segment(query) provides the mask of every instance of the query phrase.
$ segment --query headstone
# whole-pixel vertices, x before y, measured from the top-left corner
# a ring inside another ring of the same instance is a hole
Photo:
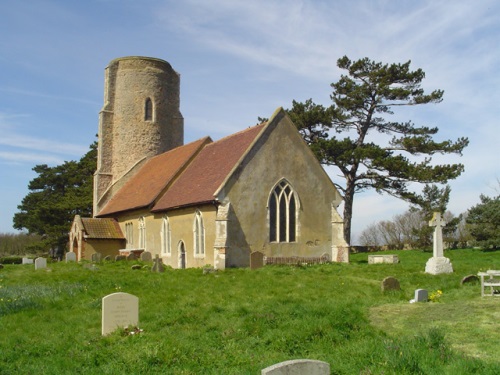
[[[28,258],[24,257],[22,259],[22,264],[33,264],[33,259]]]
[[[250,269],[256,269],[260,268],[264,266],[264,253],[257,251],[250,253]]]
[[[157,253],[153,262],[154,263],[152,268],[151,271],[154,272],[163,273],[165,269],[164,268],[162,261],[162,260]]]
[[[129,326],[133,326],[137,327],[139,318],[139,298],[128,293],[118,292],[105,296],[102,300],[102,336],[106,335],[114,331],[118,328],[125,328]]]
[[[400,284],[398,280],[395,278],[390,276],[385,278],[384,278],[381,284],[381,290],[383,291],[400,290]]]
[[[429,259],[426,265],[425,272],[431,274],[453,273],[452,264],[448,258],[444,257],[443,247],[442,232],[442,228],[447,224],[444,220],[443,221],[439,212],[434,212],[433,218],[429,222],[429,226],[435,227],[433,237],[433,257]]]
[[[35,270],[42,269],[43,269],[47,267],[47,262],[46,258],[41,257],[37,257],[39,258],[36,258],[34,264],[35,262]]]
[[[126,259],[127,258],[123,255],[116,255],[115,257],[115,261],[122,261]]]
[[[470,283],[479,282],[479,277],[476,275],[472,275],[474,274],[466,276],[461,280],[461,285],[467,284]]]
[[[131,266],[132,271],[133,270],[137,270],[142,269],[142,266],[139,264],[135,264]]]
[[[329,363],[321,361],[316,360],[302,359],[292,360],[279,363],[266,368],[261,371],[261,375],[300,375],[304,374],[311,375],[330,375],[330,367]]]
[[[91,258],[92,262],[96,263],[100,263],[101,261],[101,257],[102,257],[101,253],[97,252],[91,255]]]
[[[145,251],[140,254],[140,260],[145,262],[149,262],[152,261],[152,256],[151,252],[147,251]]]
[[[111,257],[112,256],[108,255],[104,257],[104,261],[111,261]]]
[[[417,302],[427,302],[428,300],[428,291],[424,289],[418,289],[416,290],[415,291],[415,296],[414,301]]]
[[[128,260],[135,260],[137,259],[135,254],[131,252],[131,253],[128,254],[126,258]]]
[[[71,262],[76,262],[76,253],[74,252],[67,252],[65,255],[65,257],[66,263]]]

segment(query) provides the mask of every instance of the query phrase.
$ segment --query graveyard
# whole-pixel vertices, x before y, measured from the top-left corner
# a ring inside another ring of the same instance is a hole
[[[31,373],[136,374],[260,374],[262,370],[282,362],[309,359],[323,365],[328,363],[331,374],[498,374],[500,370],[498,333],[500,329],[500,295],[482,297],[479,279],[471,276],[493,269],[500,269],[499,251],[483,251],[479,249],[446,250],[444,254],[453,265],[453,271],[436,274],[426,272],[426,263],[434,253],[419,251],[405,251],[351,254],[351,263],[269,265],[253,270],[246,268],[207,272],[200,268],[177,270],[166,267],[153,273],[154,259],[51,262],[36,260],[22,264],[5,264],[0,270],[0,374]],[[113,327],[113,318],[119,319],[121,326],[131,319],[131,325]]]

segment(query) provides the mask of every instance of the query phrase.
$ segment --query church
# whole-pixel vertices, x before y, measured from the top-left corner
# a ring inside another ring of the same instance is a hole
[[[160,257],[165,265],[178,268],[213,266],[216,270],[231,267],[249,267],[252,253],[259,252],[266,257],[327,257],[330,261],[349,262],[348,247],[343,235],[343,221],[337,210],[343,199],[332,182],[283,109],[279,107],[265,123],[249,127],[214,142],[209,136],[184,145],[184,121],[180,111],[180,76],[167,61],[148,57],[123,57],[111,61],[105,71],[104,105],[99,116],[97,169],[94,178],[93,218],[75,217],[69,235],[69,250],[76,253],[78,260],[91,258],[94,253],[112,257],[147,251]]]

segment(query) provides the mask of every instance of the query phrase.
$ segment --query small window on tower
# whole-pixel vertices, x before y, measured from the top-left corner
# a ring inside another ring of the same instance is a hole
[[[147,98],[145,102],[145,115],[144,117],[145,121],[152,121],[153,119],[153,104],[151,99],[149,98]]]

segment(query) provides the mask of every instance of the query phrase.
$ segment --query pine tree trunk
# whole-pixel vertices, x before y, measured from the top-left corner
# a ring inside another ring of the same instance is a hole
[[[347,177],[347,183],[345,191],[344,202],[344,213],[343,217],[344,225],[344,238],[347,243],[351,246],[351,226],[353,206],[354,190],[355,186],[352,178]]]

